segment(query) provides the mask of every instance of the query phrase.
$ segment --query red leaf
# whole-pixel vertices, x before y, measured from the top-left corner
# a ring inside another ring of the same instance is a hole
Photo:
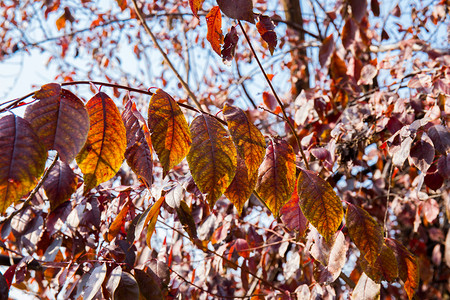
[[[253,4],[253,0],[218,0],[217,2],[219,6],[221,11],[227,16],[233,19],[242,20],[247,21],[254,24]]]
[[[371,0],[371,9],[374,15],[374,16],[378,17],[380,14],[380,8],[378,0]]]
[[[331,34],[326,38],[325,38],[319,50],[319,60],[321,67],[324,67],[329,57],[333,51],[335,46],[334,43],[333,34]]]
[[[232,60],[235,54],[236,46],[238,42],[239,38],[236,31],[235,26],[231,26],[230,30],[226,35],[224,40],[224,44],[222,48],[221,54],[224,62],[228,65]]]
[[[210,43],[214,51],[220,56],[221,54],[221,45],[223,44],[224,40],[221,27],[222,25],[222,18],[219,6],[214,6],[211,10],[206,16],[207,26],[207,39]]]
[[[78,178],[69,165],[63,162],[58,161],[56,165],[53,167],[43,185],[46,194],[48,198],[50,203],[50,207],[52,211],[58,207],[62,203],[70,199],[71,195],[76,191],[78,182]]]
[[[350,5],[352,9],[352,14],[354,18],[357,22],[360,22],[366,13],[367,7],[367,1],[365,0],[350,0]]]
[[[421,172],[426,173],[430,166],[433,161],[435,151],[431,140],[426,133],[423,133],[420,141],[416,141],[413,146],[410,150],[410,160]]]
[[[434,125],[428,129],[428,134],[432,141],[436,150],[445,155],[446,154],[450,153],[450,130],[446,127],[442,125]]]
[[[125,156],[128,164],[135,173],[150,187],[152,183],[153,160],[152,157],[151,139],[149,131],[144,119],[137,110],[135,104],[130,99],[125,106],[125,109],[122,114],[122,119],[124,123],[126,131],[127,145]]]
[[[270,52],[273,55],[274,50],[277,44],[277,36],[274,30],[275,26],[272,20],[269,16],[261,15],[259,15],[259,20],[256,25],[257,28],[260,35],[263,39],[268,44]]]
[[[302,211],[299,204],[299,197],[297,191],[297,187],[296,185],[290,200],[282,207],[280,211],[281,219],[290,230],[295,230],[299,231],[300,236],[303,236],[306,231],[309,223]]]
[[[277,101],[276,99],[271,93],[264,91],[263,94],[263,101],[268,110],[274,111],[276,109],[277,105]]]

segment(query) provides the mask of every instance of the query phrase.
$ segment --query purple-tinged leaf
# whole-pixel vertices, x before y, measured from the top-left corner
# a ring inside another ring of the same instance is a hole
[[[272,20],[269,16],[263,15],[259,15],[259,20],[256,25],[257,28],[260,35],[267,44],[268,44],[270,52],[273,56],[273,53],[277,44],[277,36],[274,30],[275,26]]]
[[[217,0],[220,9],[224,14],[230,18],[239,20],[243,20],[254,24],[253,4],[253,0]]]
[[[50,207],[52,211],[58,207],[62,203],[70,199],[71,195],[76,191],[78,182],[78,178],[69,165],[59,160],[52,169],[43,184],[44,189],[50,203]]]
[[[224,39],[224,44],[222,48],[221,55],[223,60],[226,65],[230,64],[234,57],[237,43],[238,43],[239,37],[236,30],[235,26],[232,26],[229,31],[226,35]]]

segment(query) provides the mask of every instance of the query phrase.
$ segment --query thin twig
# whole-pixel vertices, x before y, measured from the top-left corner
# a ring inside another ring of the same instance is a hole
[[[388,231],[387,224],[388,212],[390,196],[391,184],[393,171],[394,165],[392,161],[391,160],[390,172],[388,180],[388,189],[387,194],[386,207],[384,219],[384,225],[385,237],[388,238]]]
[[[139,19],[145,30],[150,37],[162,56],[163,56],[164,60],[168,65],[175,75],[189,96],[194,102],[199,110],[203,112],[200,104],[195,95],[191,90],[188,85],[183,79],[173,65],[165,52],[159,44],[155,36],[147,24],[141,10],[138,6],[136,0],[132,0],[137,15]]]
[[[110,87],[127,90],[129,91],[152,96],[155,93],[145,90],[143,90],[122,85],[104,82],[96,81],[73,81],[61,83],[61,86],[68,86],[86,84],[92,84]],[[19,98],[7,101],[2,104],[11,103],[4,108],[0,109],[0,113],[7,111],[17,106],[24,100],[34,95],[35,91]],[[177,101],[178,105],[184,108],[197,112],[204,112],[188,104],[182,103]],[[205,113],[213,117],[224,125],[228,125],[225,121],[212,114]]]
[[[288,125],[290,129],[294,136],[298,146],[303,160],[307,169],[309,170],[310,169],[305,155],[302,148],[301,142],[296,132],[294,127],[290,121],[285,110],[284,106],[274,88],[264,69],[250,40],[240,20],[238,20],[238,23],[240,27],[255,58],[260,68],[260,69],[264,76],[277,101],[277,102],[280,107],[285,121]]]

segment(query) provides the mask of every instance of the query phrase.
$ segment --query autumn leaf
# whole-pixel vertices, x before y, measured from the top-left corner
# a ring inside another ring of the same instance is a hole
[[[253,191],[256,184],[257,178],[256,173],[252,177],[249,173],[248,169],[244,160],[238,153],[237,156],[237,164],[236,173],[231,183],[225,192],[226,197],[233,203],[240,215],[245,203],[250,197]]]
[[[156,223],[158,216],[160,212],[160,208],[164,202],[165,198],[163,195],[157,202],[152,205],[148,213],[148,214],[143,213],[143,217],[145,217],[144,226],[144,227],[148,225],[147,230],[146,238],[147,246],[151,248],[151,238],[155,230]]]
[[[207,194],[206,198],[210,206],[213,207],[216,201],[226,190],[235,176],[237,161],[236,149],[232,140],[225,128],[214,118],[206,114],[202,114],[194,119],[191,124],[190,128],[193,138],[191,149],[187,156],[187,160],[194,180],[201,192]]]
[[[260,35],[267,44],[268,44],[271,55],[273,55],[273,53],[277,44],[277,36],[274,30],[275,26],[270,17],[265,15],[259,15],[259,20],[256,25],[258,31]]]
[[[259,169],[256,191],[274,215],[276,217],[278,217],[280,208],[289,201],[295,186],[296,167],[295,164],[295,155],[293,149],[286,141],[279,139],[270,139],[264,159]]]
[[[264,137],[257,127],[252,123],[246,114],[242,109],[225,103],[223,109],[223,113],[228,125],[228,128],[237,150],[242,158],[243,158],[248,169],[250,177],[258,172],[259,167],[264,159],[265,149],[265,142]]]
[[[221,54],[221,45],[223,44],[224,40],[221,27],[222,25],[222,18],[219,6],[214,6],[206,16],[207,26],[207,39],[210,43],[214,51],[220,56]]]
[[[77,163],[84,175],[85,187],[85,192],[110,179],[117,173],[121,166],[124,159],[124,154],[126,147],[126,131],[118,109],[112,100],[104,92],[99,92],[93,98],[89,100],[86,106],[90,120],[90,127],[86,143],[76,158]]]
[[[331,34],[326,38],[324,39],[321,46],[319,50],[319,60],[321,67],[324,67],[328,59],[333,51],[335,46],[333,36],[333,34]]]
[[[361,255],[373,266],[382,250],[383,242],[383,230],[376,220],[372,218],[368,212],[362,208],[349,203],[347,208],[346,219],[346,224],[350,237],[361,252]]]
[[[364,258],[360,258],[360,263],[361,267],[366,274],[373,280],[377,283],[380,283],[381,280],[385,280],[389,282],[393,282],[398,276],[398,263],[393,251],[388,247],[384,243],[380,253],[375,263],[371,266]]]
[[[280,210],[281,219],[288,229],[293,230],[297,230],[300,236],[303,236],[308,228],[309,223],[302,211],[299,204],[299,196],[297,190],[297,185],[295,185],[291,198]]]
[[[224,14],[230,18],[239,20],[243,20],[254,24],[253,4],[253,0],[217,0],[218,6],[219,4],[220,9]]]
[[[357,22],[360,22],[366,13],[367,7],[367,0],[349,0],[352,11],[352,14],[354,18]]]
[[[12,114],[4,116],[0,119],[0,213],[3,214],[8,207],[20,199],[20,198],[33,189],[37,182],[37,178],[43,173],[47,156],[47,150],[26,120]]]
[[[235,26],[230,27],[230,31],[226,34],[223,47],[221,51],[221,55],[223,60],[225,64],[230,64],[230,63],[234,57],[237,44],[239,39]]]
[[[73,172],[72,168],[67,164],[58,160],[54,167],[50,171],[48,176],[44,182],[43,187],[50,203],[50,207],[52,211],[58,207],[62,203],[70,199],[71,195],[77,190],[78,179],[77,175]]]
[[[351,296],[351,300],[368,300],[379,299],[381,285],[376,283],[371,279],[364,273],[360,276],[360,277],[356,286],[353,291]]]
[[[194,15],[194,16],[198,18],[198,12],[202,7],[204,0],[189,0],[189,4],[192,11]]]
[[[278,103],[277,102],[275,96],[274,97],[271,93],[264,91],[262,97],[263,97],[263,101],[265,105],[267,108],[268,109],[273,112],[276,108]]]
[[[60,85],[55,83],[43,85],[40,90],[35,93],[34,97],[39,100],[35,103],[27,107],[24,118],[29,121],[33,129],[37,134],[42,142],[50,150],[57,150],[59,154],[61,161],[68,163],[72,161],[82,148],[86,141],[89,130],[89,115],[81,100],[68,90],[62,89]]]
[[[433,161],[434,156],[435,152],[435,148],[433,147],[433,143],[426,133],[423,133],[421,139],[415,142],[411,148],[409,156],[409,161],[421,171],[421,172],[426,173]]]
[[[152,171],[153,169],[153,165],[151,141],[149,130],[143,118],[137,110],[135,103],[129,100],[125,106],[125,109],[122,114],[122,119],[126,129],[127,147],[125,153],[125,157],[129,166],[146,184],[149,188],[151,186],[153,177]]]
[[[127,7],[127,0],[116,0],[117,3],[121,10],[122,11],[124,11]]]
[[[328,242],[332,238],[342,222],[343,214],[343,209],[341,201],[329,183],[320,177],[315,173],[311,171],[301,169],[298,177],[297,186],[300,201],[299,204],[305,216],[308,220],[318,231]]]
[[[418,288],[420,275],[419,270],[419,265],[418,260],[407,248],[397,241],[393,239],[387,238],[385,241],[387,246],[392,249],[397,260],[398,266],[398,271],[400,279],[404,282],[404,288],[410,300],[413,299],[414,294],[416,289]]]
[[[176,165],[182,161],[189,151],[191,143],[191,136],[187,122],[177,102],[169,95],[159,88],[151,98],[148,111],[148,124],[151,134],[151,141],[161,163],[163,167],[164,176]]]
[[[107,236],[107,241],[112,241],[117,235],[120,231],[121,228],[124,224],[125,218],[129,210],[130,206],[130,201],[127,201],[119,213],[114,219],[109,228],[109,230]]]
[[[344,47],[347,48],[351,45],[354,40],[357,29],[357,25],[353,19],[354,18],[348,18],[345,23],[342,30],[342,42]]]

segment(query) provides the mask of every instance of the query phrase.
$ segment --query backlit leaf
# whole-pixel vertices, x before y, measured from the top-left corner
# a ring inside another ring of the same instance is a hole
[[[138,111],[137,111],[135,103],[129,100],[126,105],[122,117],[126,129],[127,145],[125,156],[128,164],[135,173],[146,182],[147,186],[151,186],[152,182],[152,176],[153,164],[151,142],[149,131],[144,120]],[[136,115],[140,116],[139,119]]]
[[[128,212],[130,206],[128,201],[127,201],[119,213],[114,219],[109,228],[108,234],[107,235],[107,239],[108,241],[112,241],[117,235],[124,224],[125,218]]]
[[[127,0],[116,0],[117,3],[121,10],[122,11],[124,11],[127,7]]]
[[[428,134],[432,141],[436,150],[445,155],[450,153],[450,130],[449,128],[442,125],[434,125],[428,129]]]
[[[426,133],[423,133],[421,139],[413,144],[410,150],[409,158],[413,165],[417,167],[421,172],[426,173],[433,161],[435,151],[432,140],[430,139]]]
[[[195,222],[193,218],[191,210],[187,204],[183,199],[181,202],[180,200],[180,205],[176,207],[177,215],[183,227],[188,234],[191,239],[195,239],[198,238],[197,233]]]
[[[86,284],[83,288],[83,292],[81,293],[82,299],[90,300],[93,299],[102,286],[103,282],[106,277],[107,269],[106,263],[102,263],[94,268],[90,274],[88,273],[87,273],[83,276],[88,276],[86,280]]]
[[[380,297],[380,291],[381,285],[376,283],[371,279],[364,273],[360,276],[360,277],[357,284],[352,293],[351,298],[353,300],[370,300],[379,299]]]
[[[198,18],[198,12],[202,7],[204,0],[189,0],[189,4],[192,11],[194,15],[194,16]]]
[[[379,284],[381,280],[385,280],[391,282],[395,280],[399,276],[398,269],[398,263],[393,251],[385,245],[383,245],[381,252],[376,261],[374,265],[372,266],[362,257],[360,264],[364,272],[373,280]]]
[[[296,170],[295,161],[295,155],[293,149],[286,141],[279,139],[271,139],[267,148],[264,160],[259,169],[258,178],[256,189],[257,192],[274,215],[276,217],[278,217],[279,211],[282,206],[289,201],[295,186],[295,175]]]
[[[349,203],[347,208],[346,219],[346,225],[351,238],[360,251],[362,256],[372,265],[375,263],[382,249],[383,243],[383,230],[376,220],[372,218],[368,212],[362,208]]]
[[[331,34],[326,38],[325,38],[319,50],[319,61],[321,66],[323,68],[334,49],[334,42],[333,35]]]
[[[156,203],[152,205],[148,214],[143,213],[142,217],[145,217],[144,225],[145,227],[148,223],[146,238],[147,246],[151,248],[151,238],[155,230],[155,227],[158,216],[160,212],[161,207],[164,202],[164,197],[163,195]]]
[[[99,92],[93,98],[89,100],[86,106],[89,114],[90,122],[90,127],[86,143],[76,158],[77,163],[84,175],[85,187],[85,192],[110,179],[117,173],[121,166],[124,159],[124,154],[126,147],[126,133],[124,125],[119,112],[113,101],[104,92]]]
[[[233,140],[240,155],[244,160],[249,172],[250,177],[258,172],[258,169],[264,158],[265,148],[266,143],[262,134],[259,130],[250,120],[243,110],[234,106],[230,105],[226,103],[223,109],[223,113],[228,125],[229,130]]]
[[[299,231],[300,236],[303,236],[306,231],[308,227],[309,223],[302,211],[299,204],[299,198],[297,190],[297,185],[295,185],[291,198],[280,210],[281,219],[288,229],[295,230]]]
[[[344,47],[347,48],[351,45],[354,40],[357,28],[357,25],[353,19],[354,18],[348,18],[346,21],[342,30],[342,42]]]
[[[0,214],[4,213],[6,209],[10,204],[14,203],[27,193],[33,189],[37,182],[37,178],[43,173],[47,156],[47,151],[44,145],[40,141],[39,137],[35,134],[30,125],[26,120],[14,115],[5,115],[0,120]]]
[[[238,153],[237,158],[237,164],[236,173],[231,183],[225,192],[225,194],[229,200],[233,203],[239,213],[241,213],[245,203],[251,195],[256,184],[257,176],[253,174],[253,177],[250,177],[248,169],[244,161]]]
[[[76,191],[78,182],[78,178],[69,165],[58,160],[54,167],[50,171],[48,176],[44,182],[43,187],[48,198],[50,203],[51,210],[53,210],[61,204],[66,201],[70,199],[71,195]]]
[[[419,265],[418,260],[407,248],[397,241],[393,239],[388,238],[385,240],[388,247],[392,249],[397,260],[398,266],[398,271],[400,279],[404,282],[404,288],[410,300],[412,299],[417,288],[419,284]]]
[[[40,90],[35,93],[34,97],[39,100],[35,103],[27,107],[24,118],[28,121],[43,143],[50,150],[57,150],[60,156],[61,161],[68,163],[72,161],[82,148],[86,141],[89,129],[89,115],[81,100],[68,90],[62,89],[60,85],[55,83],[43,85]]]
[[[259,20],[256,25],[258,31],[260,35],[263,39],[268,44],[270,52],[273,56],[273,53],[277,44],[277,36],[274,30],[275,26],[270,17],[265,15],[259,15]]]
[[[311,171],[301,169],[298,179],[297,186],[300,201],[299,204],[305,216],[309,221],[327,241],[333,236],[341,224],[343,216],[343,209],[341,201],[329,183],[320,177],[315,173]]]
[[[140,298],[149,300],[153,300],[164,299],[164,298],[161,291],[160,286],[158,283],[151,275],[144,271],[139,269],[134,269],[135,275],[136,280],[139,286],[140,294]]]
[[[191,135],[185,118],[177,102],[169,95],[159,88],[151,98],[148,113],[148,124],[151,134],[151,141],[156,152],[163,167],[164,172],[164,176],[176,165],[180,163],[188,153],[191,142]]]
[[[253,0],[217,0],[218,6],[219,4],[220,9],[224,14],[230,18],[234,19],[247,21],[254,24],[253,4]]]
[[[230,63],[234,57],[237,43],[239,39],[235,26],[230,27],[230,31],[226,34],[223,47],[221,51],[221,55],[223,60],[225,64],[230,64]]]
[[[214,118],[206,114],[202,114],[194,119],[190,125],[190,129],[193,137],[192,146],[187,156],[187,160],[190,168],[193,179],[202,193],[207,194],[206,198],[210,206],[213,207],[218,198],[223,194],[228,187],[235,176],[237,160],[236,148],[230,136],[223,126]]]
[[[367,8],[367,0],[349,0],[352,11],[352,15],[354,19],[358,22],[360,22],[364,16],[366,12]]]
[[[221,54],[221,45],[223,44],[224,40],[221,27],[222,25],[222,18],[219,6],[214,6],[211,10],[206,16],[207,26],[207,39],[210,43],[214,51],[220,56]]]
[[[277,103],[276,99],[271,93],[264,91],[262,97],[263,95],[263,101],[268,110],[274,111],[276,108],[278,103]]]

